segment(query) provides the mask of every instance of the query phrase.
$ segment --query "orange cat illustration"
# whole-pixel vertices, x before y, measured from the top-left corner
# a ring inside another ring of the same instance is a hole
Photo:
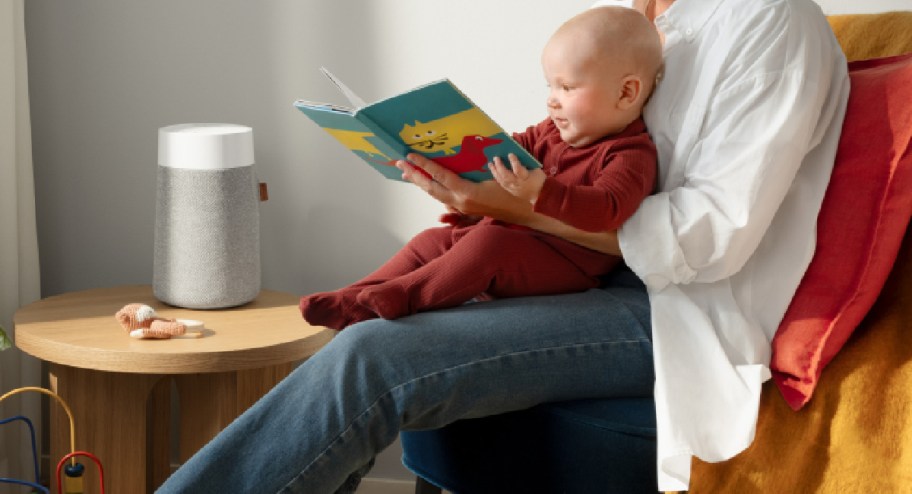
[[[431,153],[442,152],[448,155],[454,153],[456,148],[462,145],[464,138],[468,135],[490,136],[503,132],[491,120],[486,118],[483,112],[477,108],[473,108],[444,117],[426,122],[415,121],[413,125],[405,125],[399,135],[403,142],[414,150],[424,153]]]

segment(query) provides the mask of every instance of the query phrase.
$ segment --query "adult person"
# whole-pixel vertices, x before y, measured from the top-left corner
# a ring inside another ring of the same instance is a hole
[[[405,177],[448,206],[467,214],[481,214],[551,233],[601,251],[622,255],[630,270],[615,270],[600,288],[577,294],[508,299],[419,314],[394,321],[372,320],[350,326],[188,461],[163,486],[161,492],[329,492],[347,489],[346,479],[395,438],[399,429],[441,426],[461,418],[496,414],[549,401],[594,397],[647,396],[655,390],[659,436],[659,490],[683,490],[688,484],[691,454],[714,462],[742,451],[753,438],[761,383],[768,378],[769,342],[814,252],[816,217],[831,171],[848,93],[845,59],[819,8],[810,0],[636,0],[664,36],[665,76],[643,114],[659,153],[659,192],[649,198],[618,232],[583,232],[532,211],[531,206],[490,183],[472,184],[415,155],[401,165]],[[424,179],[415,166],[433,176]]]

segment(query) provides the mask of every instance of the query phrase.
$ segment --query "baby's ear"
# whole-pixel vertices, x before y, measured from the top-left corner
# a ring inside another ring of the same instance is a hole
[[[639,76],[631,74],[622,79],[621,89],[619,93],[618,106],[621,109],[628,109],[635,106],[640,103],[644,85]]]

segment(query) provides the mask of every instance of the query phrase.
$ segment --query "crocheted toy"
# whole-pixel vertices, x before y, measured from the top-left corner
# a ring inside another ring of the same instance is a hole
[[[116,319],[131,337],[141,339],[167,339],[185,334],[196,337],[202,336],[200,332],[187,332],[187,324],[180,320],[163,318],[158,316],[153,308],[147,305],[138,303],[132,303],[126,305],[115,314]]]

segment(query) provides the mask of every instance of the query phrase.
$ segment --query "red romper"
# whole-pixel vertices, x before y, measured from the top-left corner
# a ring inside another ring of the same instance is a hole
[[[551,235],[487,218],[475,224],[459,227],[447,226],[428,229],[420,233],[374,273],[345,288],[303,297],[299,306],[308,323],[339,329],[363,320],[379,317],[393,319],[418,312],[460,305],[482,294],[497,298],[576,292],[598,287],[600,277],[621,261],[619,257],[597,252]],[[654,190],[657,171],[656,150],[640,118],[620,132],[579,149],[565,143],[551,120],[547,119],[522,133],[514,134],[514,138],[538,159],[548,177],[534,206],[535,211],[550,216],[579,229],[594,232],[616,230],[632,215],[644,198]]]

